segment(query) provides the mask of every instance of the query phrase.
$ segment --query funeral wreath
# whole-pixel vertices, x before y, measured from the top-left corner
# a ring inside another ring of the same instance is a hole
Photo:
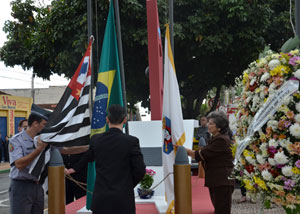
[[[287,213],[300,213],[300,94],[299,90],[300,72],[300,53],[297,49],[286,53],[276,53],[269,51],[261,58],[251,63],[244,72],[242,77],[236,81],[238,87],[242,88],[242,93],[238,101],[239,109],[237,113],[237,128],[236,145],[240,145],[243,141],[246,148],[240,149],[240,156],[237,156],[238,161],[236,165],[237,178],[244,184],[250,197],[262,197],[266,207],[270,207],[271,202],[283,207]],[[239,147],[235,146],[232,149],[235,155]]]

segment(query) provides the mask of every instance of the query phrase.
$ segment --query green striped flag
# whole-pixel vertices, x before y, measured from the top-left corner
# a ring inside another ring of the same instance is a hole
[[[101,55],[100,64],[96,88],[96,93],[91,124],[91,137],[95,134],[103,133],[107,130],[106,117],[106,111],[108,107],[112,104],[119,104],[124,106],[123,102],[121,81],[120,74],[117,40],[115,26],[114,12],[114,8],[113,1],[110,1],[110,7],[106,26]],[[92,194],[89,192],[93,192],[94,188],[96,174],[95,167],[95,162],[89,164],[88,168],[87,195],[86,208],[90,210],[91,204]]]

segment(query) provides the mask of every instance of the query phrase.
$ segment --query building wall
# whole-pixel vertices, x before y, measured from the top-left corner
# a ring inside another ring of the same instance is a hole
[[[6,135],[10,136],[15,134],[17,132],[16,128],[18,124],[18,122],[22,119],[28,118],[28,117],[30,113],[32,102],[32,98],[6,95],[0,95],[0,131],[2,139],[4,139]]]
[[[57,104],[62,96],[67,86],[51,86],[48,88],[35,88],[34,91],[34,99],[33,103],[38,105],[41,104]],[[32,90],[30,89],[1,89],[1,91],[14,96],[27,97],[32,97]]]

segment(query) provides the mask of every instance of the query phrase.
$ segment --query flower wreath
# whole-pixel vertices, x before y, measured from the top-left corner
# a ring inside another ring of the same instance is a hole
[[[300,211],[300,107],[300,93],[298,88],[298,91],[287,97],[267,122],[257,131],[251,136],[249,144],[243,151],[236,166],[237,174],[237,179],[241,180],[247,190],[248,195],[251,197],[263,196],[266,206],[272,202],[284,207],[287,210],[295,210]],[[300,80],[300,53],[297,49],[286,53],[274,53],[271,51],[267,51],[264,57],[252,62],[243,73],[243,76],[236,80],[236,87],[242,88],[242,93],[238,101],[239,107],[237,114],[237,132],[236,141],[239,142],[247,136],[247,130],[252,122],[255,115],[269,97],[275,96],[277,90],[286,82],[291,78]],[[233,147],[234,154],[237,147]]]

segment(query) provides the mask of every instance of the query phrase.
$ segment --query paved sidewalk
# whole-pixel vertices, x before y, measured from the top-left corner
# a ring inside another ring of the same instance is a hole
[[[5,173],[10,171],[10,164],[7,162],[3,163],[0,163],[0,173]]]
[[[274,204],[272,204],[271,209],[263,209],[263,212],[260,212],[261,206],[262,208],[262,204],[259,200],[256,204],[250,203],[250,199],[246,202],[242,203],[238,203],[239,200],[241,196],[240,189],[235,189],[233,194],[232,197],[232,207],[231,214],[253,214],[257,213],[272,214],[285,214],[285,212],[283,208],[279,207]]]

